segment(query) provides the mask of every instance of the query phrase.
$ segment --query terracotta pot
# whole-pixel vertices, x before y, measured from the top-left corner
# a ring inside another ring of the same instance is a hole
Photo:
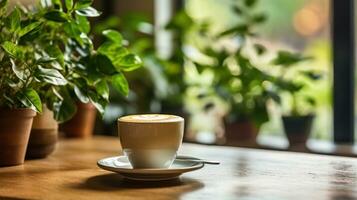
[[[238,120],[240,121],[229,122],[225,121],[225,131],[226,143],[229,144],[236,144],[240,146],[249,146],[256,145],[256,140],[259,130],[259,128],[250,120]]]
[[[28,143],[31,128],[34,116],[36,116],[36,112],[30,109],[0,109],[0,166],[7,166],[23,164]]]
[[[77,111],[73,118],[70,120],[60,125],[60,130],[63,131],[66,137],[79,138],[87,138],[92,136],[94,127],[95,126],[96,112],[96,108],[90,103],[85,104],[83,103],[77,103]]]
[[[314,117],[314,115],[308,115],[304,116],[284,116],[282,117],[284,129],[286,135],[289,141],[290,147],[293,146],[301,145],[305,146],[307,140],[310,134]]]
[[[26,158],[42,158],[46,157],[52,153],[55,149],[57,140],[58,130],[58,122],[54,119],[53,112],[49,110],[45,105],[43,108],[43,113],[39,114],[34,118],[32,127],[28,146],[26,154]]]

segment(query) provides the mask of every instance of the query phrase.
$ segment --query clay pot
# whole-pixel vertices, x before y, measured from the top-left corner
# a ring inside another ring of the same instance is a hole
[[[259,132],[259,128],[250,120],[238,120],[240,121],[229,122],[225,121],[225,133],[226,143],[229,144],[241,146],[255,146],[256,144],[256,139]]]
[[[290,147],[299,146],[305,146],[307,140],[310,134],[314,117],[314,115],[307,115],[305,116],[284,116],[282,117],[284,129],[284,131],[289,141]]]
[[[18,165],[23,164],[27,147],[33,119],[37,113],[30,109],[0,109],[0,166],[7,166]]]
[[[75,138],[87,138],[92,136],[93,134],[93,130],[95,125],[96,113],[96,109],[93,104],[89,103],[86,104],[82,103],[77,103],[77,111],[75,115],[74,115],[72,119],[60,125],[60,130],[63,131],[66,137]]]
[[[55,149],[57,141],[58,133],[58,124],[54,117],[53,112],[45,106],[43,108],[43,113],[39,114],[34,118],[32,127],[28,146],[26,154],[26,158],[32,159],[33,158],[42,158],[46,157],[52,153]]]

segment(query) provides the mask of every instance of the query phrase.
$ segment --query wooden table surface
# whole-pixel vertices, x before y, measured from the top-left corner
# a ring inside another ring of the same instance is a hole
[[[237,148],[233,147],[222,147],[186,144],[181,147],[180,153],[210,159],[222,161],[220,166],[206,166],[200,170],[182,175],[179,180],[169,181],[158,183],[142,183],[126,181],[119,175],[102,170],[96,166],[96,161],[101,158],[120,154],[120,145],[117,138],[103,137],[96,137],[88,140],[61,140],[55,153],[46,159],[28,161],[22,166],[0,168],[0,199],[206,199],[245,199],[249,200],[256,199],[262,200],[299,199],[327,199],[331,200],[344,199],[357,199],[357,159],[333,156],[313,155],[301,153],[283,152]]]

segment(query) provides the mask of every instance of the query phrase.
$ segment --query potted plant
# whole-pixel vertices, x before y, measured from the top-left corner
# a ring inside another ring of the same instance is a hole
[[[48,54],[52,59],[51,63],[53,68],[57,68],[62,72],[68,83],[64,86],[48,88],[48,85],[43,85],[43,90],[40,94],[46,101],[48,108],[54,112],[54,118],[59,122],[65,122],[62,127],[67,136],[78,137],[85,137],[92,133],[95,115],[95,107],[102,115],[109,100],[109,90],[108,83],[111,83],[115,89],[124,95],[128,95],[129,87],[125,77],[122,71],[131,71],[141,66],[141,59],[136,55],[131,53],[123,44],[123,38],[119,32],[112,30],[104,30],[103,35],[108,39],[97,48],[94,47],[92,40],[89,36],[90,30],[90,24],[87,17],[96,17],[101,14],[91,6],[92,1],[82,0],[75,1],[69,0],[64,2],[58,1],[41,1],[41,5],[35,10],[36,14],[31,15],[33,20],[39,17],[44,18],[43,28],[44,32],[35,36],[33,42],[37,45],[45,49],[49,49]],[[47,91],[52,91],[54,95],[48,95]]]
[[[260,12],[256,12],[254,8],[258,2],[246,0],[233,5],[232,9],[240,20],[236,25],[217,34],[207,31],[210,25],[206,23],[196,24],[196,33],[198,40],[204,40],[198,48],[201,53],[209,58],[203,62],[198,59],[192,59],[189,55],[188,58],[196,68],[198,72],[203,74],[209,71],[213,73],[212,89],[205,94],[200,94],[200,98],[204,103],[208,99],[218,95],[229,107],[228,113],[224,119],[225,129],[226,143],[244,145],[255,145],[255,141],[260,128],[262,124],[268,121],[267,102],[271,100],[280,100],[276,93],[270,86],[273,82],[275,78],[265,71],[259,66],[252,61],[251,56],[248,52],[254,52],[256,58],[264,54],[266,50],[264,46],[258,43],[258,39],[255,28],[266,20],[266,16]],[[207,110],[207,105],[203,107]],[[213,106],[208,106],[208,108],[213,108]],[[212,105],[212,102],[207,103]]]
[[[42,82],[55,86],[68,84],[66,80],[58,70],[47,68],[48,58],[42,54],[46,52],[44,49],[38,48],[31,43],[26,42],[28,37],[41,29],[41,21],[33,20],[25,13],[16,7],[11,12],[7,13],[7,0],[2,0],[0,4],[0,91],[2,91],[0,98],[0,166],[16,165],[24,163],[25,154],[33,119],[37,112],[42,112],[42,103],[38,91]]]
[[[304,69],[300,70],[295,68],[298,64],[312,58],[306,57],[298,53],[293,53],[286,51],[279,51],[276,57],[272,62],[273,65],[280,67],[279,76],[276,83],[282,95],[289,95],[288,104],[288,110],[282,117],[284,130],[289,142],[290,147],[300,146],[305,144],[310,134],[315,115],[313,111],[315,104],[315,99],[311,95],[302,93],[304,88],[308,86],[308,82],[312,82],[321,78],[321,74],[315,72],[311,70]]]
[[[77,43],[72,43],[67,47],[71,50],[66,53],[70,61],[71,65],[68,66],[70,73],[68,78],[69,82],[74,84],[67,87],[73,102],[74,101],[80,103],[76,106],[81,109],[78,105],[87,106],[89,102],[98,110],[101,115],[104,115],[105,108],[109,101],[109,83],[117,92],[126,97],[129,93],[129,85],[125,77],[123,72],[127,72],[132,71],[140,67],[142,63],[141,59],[137,55],[130,52],[123,44],[123,39],[120,33],[114,30],[106,30],[102,32],[106,38],[105,42],[96,49],[92,46],[92,43],[88,43],[84,49]],[[69,135],[80,137],[85,137],[89,135],[78,135],[78,133],[88,133],[93,130],[87,131],[82,131],[78,125],[86,118],[79,118],[78,115],[63,125],[63,130]],[[87,117],[89,116],[82,113],[79,117]],[[79,52],[86,53],[78,57]]]

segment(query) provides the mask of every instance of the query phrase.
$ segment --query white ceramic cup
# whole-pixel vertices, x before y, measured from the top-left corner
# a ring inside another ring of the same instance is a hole
[[[127,156],[133,168],[166,168],[170,167],[176,156],[176,154],[182,142],[184,127],[184,119],[178,116],[161,114],[144,114],[140,115],[131,115],[122,117],[118,119],[118,128],[120,141],[125,155]]]

